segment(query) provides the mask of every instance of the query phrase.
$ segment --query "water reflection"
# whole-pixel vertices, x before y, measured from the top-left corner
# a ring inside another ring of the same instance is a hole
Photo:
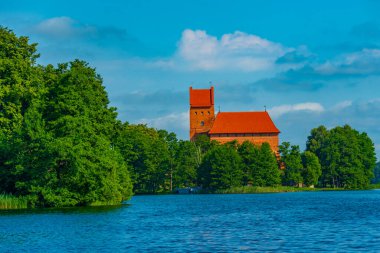
[[[343,191],[339,192],[315,192],[271,194],[196,195],[134,196],[128,205],[112,206],[40,209],[7,211],[0,212],[0,252],[18,251],[43,252],[50,251],[65,252],[69,251],[110,252],[229,252],[253,251],[310,252],[322,251],[335,252],[367,251],[380,252],[380,221],[378,217],[380,210],[380,191]]]

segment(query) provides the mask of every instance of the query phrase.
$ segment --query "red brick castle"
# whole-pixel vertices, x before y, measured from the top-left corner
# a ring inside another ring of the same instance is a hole
[[[205,134],[209,136],[211,140],[215,140],[221,143],[224,143],[236,140],[241,143],[247,140],[256,145],[260,145],[265,142],[269,143],[273,151],[277,154],[278,152],[279,138],[278,136],[280,132],[274,124],[269,115],[266,111],[256,112],[219,112],[215,118],[214,101],[214,88],[206,89],[194,89],[190,86],[190,140],[194,140],[195,137],[200,134]]]

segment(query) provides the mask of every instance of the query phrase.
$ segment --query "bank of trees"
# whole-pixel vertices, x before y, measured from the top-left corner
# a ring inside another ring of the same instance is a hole
[[[17,196],[28,196],[29,205],[42,206],[64,206],[114,204],[131,197],[132,187],[127,163],[118,150],[114,148],[114,134],[119,125],[115,108],[109,107],[109,101],[100,76],[87,63],[78,60],[58,65],[58,67],[36,65],[37,56],[36,44],[30,44],[27,37],[17,37],[10,29],[0,28],[0,192]]]
[[[276,157],[267,143],[257,147],[248,141],[241,144],[233,142],[222,145],[211,141],[204,135],[198,136],[195,142],[178,140],[174,133],[119,121],[116,109],[109,106],[109,101],[100,76],[85,62],[78,60],[63,64],[42,66],[35,63],[38,55],[35,44],[30,44],[27,37],[17,37],[10,29],[0,28],[0,193],[27,198],[30,206],[64,206],[114,204],[129,198],[133,193],[150,193],[169,192],[176,188],[200,186],[211,191],[244,185],[263,186],[274,186],[278,185],[359,188],[366,188],[372,178],[376,160],[373,143],[365,133],[360,133],[348,126],[339,127],[329,130],[322,126],[312,130],[308,138],[305,152],[301,152],[299,147],[286,142],[280,145],[280,157]]]
[[[322,174],[318,184],[322,187],[328,187],[359,188],[365,188],[369,186],[371,180],[374,176],[374,169],[376,164],[376,160],[374,144],[366,133],[361,133],[347,125],[340,127],[341,126],[328,130],[323,126],[311,130],[311,134],[308,138],[306,145],[306,149],[316,155],[319,159],[321,164]]]
[[[355,189],[367,188],[373,176],[375,161],[374,145],[368,136],[364,133],[360,133],[348,126],[338,127],[328,130],[322,126],[312,130],[307,142],[307,149],[301,153],[299,146],[284,142],[279,147],[279,157],[275,156],[267,142],[258,147],[249,142],[239,143],[233,142],[222,144],[209,140],[207,136],[201,134],[194,142],[177,140],[175,134],[160,130],[151,129],[144,125],[126,125],[123,133],[130,135],[122,135],[118,145],[130,168],[136,193],[146,193],[169,192],[176,188],[180,188],[192,186],[201,186],[205,189],[212,192],[217,190],[249,185],[256,186],[277,186],[281,185],[297,187],[323,187]]]

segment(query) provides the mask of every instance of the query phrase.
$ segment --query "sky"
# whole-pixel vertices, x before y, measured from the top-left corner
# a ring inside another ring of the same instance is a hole
[[[32,42],[38,42],[39,64],[54,64],[80,59],[87,61],[102,77],[112,105],[117,107],[120,120],[132,123],[143,123],[153,127],[175,132],[180,139],[188,139],[189,125],[188,118],[189,102],[188,95],[189,87],[204,88],[215,87],[215,100],[216,110],[227,111],[262,111],[266,107],[274,122],[281,132],[280,141],[288,141],[304,149],[306,140],[312,128],[324,125],[328,128],[349,124],[360,132],[366,132],[374,142],[378,158],[380,158],[380,52],[380,2],[373,0],[342,1],[262,0],[185,0],[71,1],[36,1],[0,1],[0,25],[10,28],[18,35],[28,36]]]

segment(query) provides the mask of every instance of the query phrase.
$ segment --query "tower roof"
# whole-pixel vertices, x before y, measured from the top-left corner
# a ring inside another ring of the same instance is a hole
[[[274,124],[272,120],[267,112],[219,112],[209,133],[212,134],[238,133],[281,133]]]
[[[214,88],[212,87],[209,89],[193,89],[191,86],[190,88],[190,106],[193,107],[208,107],[214,105]]]

